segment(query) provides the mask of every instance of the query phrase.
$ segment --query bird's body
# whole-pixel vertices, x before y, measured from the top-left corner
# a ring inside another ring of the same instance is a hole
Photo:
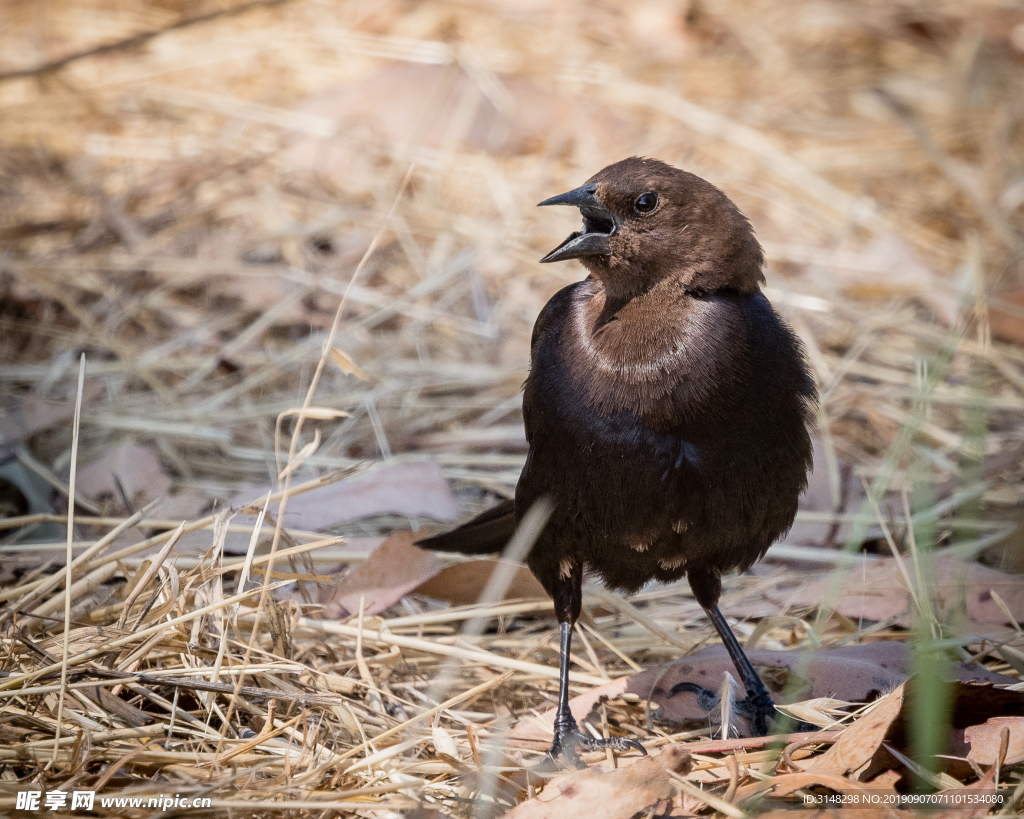
[[[542,204],[576,204],[584,214],[584,231],[574,234],[544,260],[581,258],[591,276],[558,292],[542,310],[534,329],[523,407],[529,453],[512,503],[503,504],[454,531],[422,542],[430,548],[477,553],[502,549],[517,522],[542,497],[551,503],[551,516],[526,559],[529,566],[554,599],[567,655],[566,626],[579,616],[583,572],[597,573],[610,587],[633,592],[650,580],[671,581],[685,576],[718,629],[727,628],[717,608],[721,573],[753,564],[790,527],[811,460],[809,426],[816,395],[798,341],[761,292],[763,257],[747,221],[724,194],[703,180],[653,160],[633,159],[606,168],[581,188]],[[760,697],[762,710],[771,708],[770,700],[746,659],[733,654],[752,700]],[[570,713],[556,732],[555,753],[580,744]]]
[[[565,288],[548,303],[536,326],[531,372],[524,391],[524,413],[530,452],[516,491],[515,507],[520,516],[541,496],[553,501],[553,514],[528,558],[530,567],[549,591],[558,575],[578,564],[600,575],[611,587],[633,592],[650,580],[673,581],[688,573],[702,585],[733,569],[745,569],[791,526],[806,473],[810,445],[805,424],[807,379],[793,338],[761,293],[691,295],[657,286],[645,296],[653,305],[631,321],[624,318],[592,331],[603,302],[601,288],[589,280]],[[709,348],[728,355],[706,355]]]

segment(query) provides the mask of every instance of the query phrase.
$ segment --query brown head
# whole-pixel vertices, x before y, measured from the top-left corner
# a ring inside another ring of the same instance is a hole
[[[541,263],[578,258],[609,293],[626,299],[644,292],[662,280],[671,279],[690,292],[729,290],[744,293],[756,292],[763,281],[763,253],[746,218],[723,192],[699,177],[656,160],[632,157],[604,168],[579,188],[541,202],[540,206],[560,204],[578,206],[584,218],[583,230],[570,235],[562,244],[542,259]]]

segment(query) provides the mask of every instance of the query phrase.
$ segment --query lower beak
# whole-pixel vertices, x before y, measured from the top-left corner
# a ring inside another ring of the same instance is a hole
[[[569,205],[579,207],[584,219],[584,230],[572,233],[566,240],[540,260],[541,264],[589,256],[607,256],[613,254],[609,243],[610,237],[617,231],[617,222],[613,214],[596,196],[597,185],[590,183],[579,188],[543,201],[537,206],[560,205]]]

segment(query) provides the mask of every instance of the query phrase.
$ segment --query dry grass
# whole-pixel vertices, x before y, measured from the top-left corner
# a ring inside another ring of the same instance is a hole
[[[1024,314],[1002,291],[1020,282],[1024,217],[1024,14],[1010,4],[723,0],[687,3],[279,2],[152,33],[230,5],[173,1],[142,6],[87,1],[12,4],[0,36],[0,378],[4,452],[68,493],[64,477],[130,438],[154,445],[178,490],[222,500],[279,476],[281,498],[382,458],[436,457],[469,510],[512,492],[524,455],[518,400],[534,317],[550,294],[579,276],[578,268],[535,263],[568,232],[575,216],[535,211],[533,202],[576,185],[607,163],[631,154],[653,155],[711,179],[748,213],[768,253],[768,294],[805,341],[823,398],[820,425],[834,507],[848,466],[874,497],[909,491],[906,514],[802,511],[801,521],[854,522],[853,547],[864,535],[906,551],[909,587],[926,586],[908,520],[932,526],[928,541],[1019,568],[1020,457],[999,460],[1024,438],[1024,351],[1018,346]],[[218,810],[319,815],[328,809],[378,816],[428,803],[455,816],[474,816],[484,793],[504,798],[532,786],[519,766],[539,759],[544,743],[505,740],[511,723],[552,706],[557,648],[543,602],[487,606],[497,631],[464,627],[480,610],[441,609],[413,599],[380,617],[322,623],[311,605],[275,601],[272,564],[308,579],[338,564],[337,539],[267,523],[249,547],[251,590],[237,594],[240,558],[223,555],[226,520],[213,514],[186,522],[185,531],[213,531],[205,557],[179,561],[166,548],[181,520],[82,498],[71,534],[73,595],[64,595],[65,566],[9,575],[0,593],[6,679],[0,683],[0,802],[27,782],[210,796]],[[656,589],[617,609],[594,589],[574,683],[580,691],[701,644],[709,634],[685,588]],[[795,610],[798,617],[757,633],[762,645],[793,647],[856,641],[870,633],[826,611]],[[60,510],[13,521],[3,549],[63,554]],[[731,579],[727,599],[732,606],[813,573],[771,562],[762,576]],[[645,716],[643,703],[615,701],[605,708],[614,730],[665,739],[676,729]],[[87,358],[78,456],[70,442],[79,353]],[[983,658],[994,643],[941,627],[934,635]],[[130,45],[19,76],[18,71],[134,36]],[[840,562],[841,553],[786,544],[775,558]],[[410,525],[392,518],[347,525],[333,534],[350,537]],[[343,374],[328,352],[343,350],[368,379]],[[115,537],[137,525],[147,538],[133,547]],[[731,777],[722,758],[711,757],[723,784]],[[1006,629],[994,642],[1021,641]]]

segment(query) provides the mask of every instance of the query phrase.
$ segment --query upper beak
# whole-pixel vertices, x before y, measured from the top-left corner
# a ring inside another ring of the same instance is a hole
[[[543,201],[537,206],[560,205],[569,205],[579,207],[584,219],[583,231],[574,232],[561,244],[540,260],[541,264],[594,255],[613,255],[608,239],[617,232],[618,225],[613,213],[596,197],[597,184],[589,183],[579,188]]]

